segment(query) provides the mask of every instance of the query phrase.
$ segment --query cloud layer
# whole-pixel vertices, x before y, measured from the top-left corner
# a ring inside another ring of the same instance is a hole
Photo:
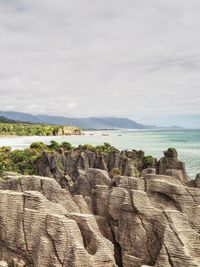
[[[126,116],[138,119],[152,117],[160,115],[200,113],[200,36],[199,32],[200,26],[200,0],[147,0],[100,0],[58,0],[54,1],[44,0],[0,0],[0,96],[0,110],[11,110],[27,112],[35,114],[43,113],[55,115],[72,116],[102,116],[107,115]]]

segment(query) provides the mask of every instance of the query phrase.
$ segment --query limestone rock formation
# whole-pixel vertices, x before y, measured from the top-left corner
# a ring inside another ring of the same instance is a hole
[[[178,160],[178,154],[175,148],[170,148],[166,151],[164,151],[164,157],[163,157],[159,160],[157,170],[158,168],[158,174],[170,175],[175,177],[185,183],[188,182],[189,178],[186,172],[185,163],[181,162],[183,161]]]
[[[144,151],[135,151],[137,150],[118,152],[120,151],[115,151],[109,154],[105,153],[98,153],[87,150],[74,150],[70,152],[66,152],[60,149],[59,153],[48,153],[44,152],[41,158],[36,161],[35,166],[37,174],[43,176],[54,177],[61,185],[64,189],[68,183],[65,176],[70,176],[75,182],[78,176],[85,175],[85,171],[89,168],[96,168],[108,171],[111,176],[113,173],[117,172],[122,175],[127,176],[138,176],[139,172],[143,170],[143,165]]]
[[[175,151],[168,153],[160,160],[156,169],[150,168],[141,170],[141,177],[133,177],[129,171],[132,167],[139,169],[141,163],[139,159],[135,159],[133,154],[129,155],[127,167],[128,171],[120,174],[109,175],[110,170],[120,166],[121,162],[127,162],[127,155],[113,154],[99,158],[93,153],[86,153],[74,151],[67,158],[61,151],[59,160],[63,159],[65,170],[58,176],[58,155],[53,155],[44,154],[41,162],[41,171],[49,177],[22,175],[14,173],[5,173],[0,181],[0,266],[23,267],[48,267],[52,266],[59,267],[91,267],[95,266],[100,267],[196,267],[200,266],[200,175],[192,182],[188,182],[184,166],[178,159]],[[65,174],[65,180],[71,180],[72,184],[71,188],[61,186],[63,182],[60,177]],[[96,168],[98,163],[102,168]]]
[[[105,237],[112,241],[115,247],[115,255],[118,266],[133,267],[138,267],[144,265],[159,267],[164,266],[168,267],[175,266],[200,266],[200,225],[199,221],[200,209],[200,189],[188,187],[174,177],[154,174],[147,174],[144,178],[124,177],[117,177],[112,181],[110,185],[99,183],[98,179],[94,191],[94,184],[91,189],[90,196],[92,211],[98,218],[99,226],[101,231]],[[110,225],[110,232],[106,229]]]
[[[45,267],[50,266],[63,267],[74,266],[86,267],[90,266],[109,267],[114,267],[115,265],[113,245],[109,240],[102,236],[94,216],[90,213],[81,213],[82,210],[87,211],[87,205],[83,198],[76,201],[80,204],[78,206],[71,195],[65,189],[61,189],[60,185],[53,179],[44,177],[16,175],[8,172],[0,183],[0,243],[1,259],[9,264],[9,266],[15,266],[19,267],[24,266]],[[3,262],[0,265],[7,266]]]

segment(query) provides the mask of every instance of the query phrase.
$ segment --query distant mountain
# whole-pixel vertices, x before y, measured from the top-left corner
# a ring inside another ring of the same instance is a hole
[[[186,128],[182,127],[174,125],[175,126],[163,127],[168,129],[171,130],[182,130]]]
[[[39,123],[40,121],[38,117],[37,119],[37,116],[32,115],[25,113],[10,111],[0,111],[0,116],[13,120],[18,121],[28,122],[35,123]]]
[[[189,114],[187,115],[175,115],[163,116],[159,116],[159,115],[154,118],[150,119],[143,120],[144,124],[152,124],[160,127],[164,127],[168,126],[168,127],[172,126],[177,125],[180,127],[182,127],[188,129],[200,129],[200,114]]]
[[[0,116],[0,123],[5,123],[10,124],[8,123],[12,124],[10,123],[16,123],[16,121],[14,120],[9,119],[2,116]]]
[[[134,129],[147,129],[152,127],[150,126],[140,124],[132,120],[125,118],[106,117],[102,118],[93,117],[87,118],[68,118],[55,116],[39,115],[40,116],[36,116],[43,122],[45,122],[51,124],[57,123],[55,124],[69,125],[73,125],[78,126],[84,129],[115,129],[119,128]]]
[[[24,113],[10,111],[6,112],[4,111],[0,111],[0,116],[3,116],[9,119],[13,119],[14,120],[35,123],[45,123],[49,124],[66,125],[71,125],[80,127],[83,129],[116,129],[120,128],[129,129],[148,129],[155,128],[152,126],[144,125],[136,122],[136,121],[130,119],[124,118],[107,117],[99,118],[95,117],[85,118],[68,118],[60,116],[37,115],[32,115]]]

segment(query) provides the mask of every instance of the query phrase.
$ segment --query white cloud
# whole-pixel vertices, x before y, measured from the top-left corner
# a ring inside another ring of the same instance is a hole
[[[6,110],[11,109],[25,112],[75,116],[113,115],[133,117],[146,117],[158,114],[165,115],[187,113],[199,113],[200,89],[200,50],[199,46],[200,38],[199,32],[200,24],[199,12],[200,8],[200,0],[148,0],[112,0],[108,1],[86,0],[59,0],[50,2],[46,0],[0,0],[0,60],[0,110]]]

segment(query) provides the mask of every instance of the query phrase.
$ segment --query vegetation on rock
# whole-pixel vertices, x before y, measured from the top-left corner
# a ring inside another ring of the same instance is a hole
[[[38,159],[42,157],[42,153],[45,152],[50,153],[55,152],[55,154],[58,150],[58,149],[62,148],[66,150],[71,150],[72,148],[71,144],[67,142],[64,142],[60,144],[53,140],[52,140],[49,145],[47,145],[41,142],[35,142],[30,145],[30,148],[27,148],[23,150],[18,149],[13,151],[12,152],[10,147],[4,147],[0,148],[0,174],[1,174],[5,171],[11,171],[20,173],[25,174],[29,174],[31,175],[36,174],[35,163]]]
[[[171,148],[169,148],[165,151],[163,152],[165,157],[171,157],[169,158],[173,157],[177,157],[177,152],[175,148],[169,147]]]
[[[121,174],[121,170],[119,168],[115,168],[109,173],[111,177],[120,176]]]
[[[53,156],[54,156],[57,166],[61,172],[65,175],[64,166],[63,160],[61,154],[65,155],[67,158],[71,153],[72,151],[76,151],[78,153],[89,151],[94,153],[93,158],[101,160],[101,156],[102,156],[108,159],[108,154],[112,162],[113,168],[109,168],[110,176],[123,175],[125,166],[124,164],[128,164],[127,159],[131,160],[136,168],[135,178],[139,176],[142,169],[150,167],[155,168],[157,163],[156,159],[151,156],[143,156],[144,153],[141,153],[141,151],[119,151],[113,146],[108,143],[104,143],[103,145],[94,146],[89,144],[83,145],[79,145],[78,147],[74,147],[68,142],[63,142],[60,144],[54,140],[52,140],[49,145],[47,145],[41,142],[33,142],[30,147],[23,150],[19,150],[19,149],[12,151],[10,147],[4,147],[0,148],[0,174],[7,171],[17,172],[23,174],[37,175],[38,173],[37,169],[39,161],[44,157],[44,153],[46,153],[47,161]],[[120,159],[119,166],[116,166],[113,160],[117,158]]]
[[[26,136],[34,136],[34,135],[38,136],[42,136],[71,135],[77,135],[81,134],[81,130],[79,127],[67,126],[59,126],[45,125],[41,125],[22,123],[0,123],[0,135],[7,135]]]
[[[94,146],[90,144],[80,145],[79,144],[78,149],[83,150],[87,150],[98,153],[106,153],[110,154],[108,153],[118,152],[119,154],[119,150],[118,150],[113,146],[108,143],[107,143],[102,144],[104,145]]]
[[[153,157],[149,155],[148,156],[144,156],[143,159],[143,164],[144,168],[155,168],[157,163],[157,160]]]

